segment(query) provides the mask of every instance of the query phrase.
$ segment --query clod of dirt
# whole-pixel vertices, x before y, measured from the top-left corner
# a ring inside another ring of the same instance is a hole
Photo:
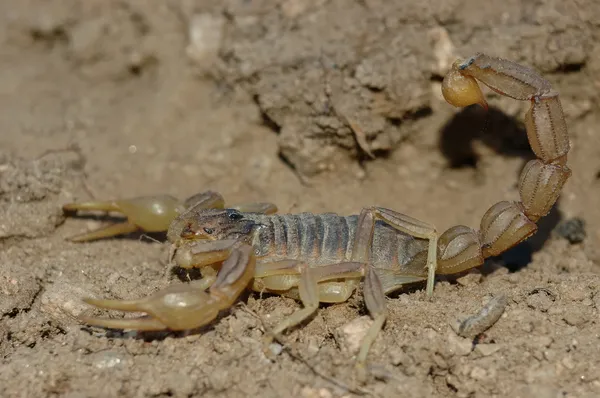
[[[58,194],[69,181],[67,177],[79,176],[84,165],[84,160],[77,150],[66,149],[46,154],[38,159],[26,160],[19,158],[0,155],[0,202],[17,203],[24,203],[40,201],[52,195]]]
[[[40,280],[34,277],[23,277],[22,267],[11,261],[7,251],[0,254],[0,315],[6,315],[10,316],[15,315],[20,311],[29,309],[41,288]]]
[[[473,348],[473,344],[471,339],[459,337],[455,332],[451,331],[447,335],[447,344],[445,348],[450,356],[464,356],[469,355]]]
[[[474,351],[479,354],[485,357],[493,354],[497,352],[502,348],[501,345],[497,344],[477,344]]]
[[[432,49],[422,45],[422,34],[415,26],[408,24],[385,30],[385,17],[376,6],[363,6],[357,3],[327,2],[318,7],[314,5],[302,6],[287,1],[284,14],[276,7],[262,8],[260,4],[231,6],[228,10],[231,19],[221,51],[223,63],[222,68],[229,81],[238,81],[253,95],[268,124],[280,133],[279,142],[281,155],[303,176],[344,167],[350,157],[362,157],[364,152],[390,151],[415,130],[415,122],[431,108],[430,68],[436,68]],[[280,34],[290,23],[291,18],[295,27],[289,34]],[[378,24],[384,30],[372,29],[371,23]],[[331,37],[327,42],[322,37]]]
[[[530,308],[538,310],[542,312],[547,312],[552,306],[555,300],[553,296],[546,290],[542,289],[536,289],[536,291],[531,293],[527,298],[527,304]]]
[[[14,237],[24,237],[33,238],[47,235],[54,231],[64,220],[64,215],[59,205],[55,202],[40,202],[36,203],[26,203],[5,205],[0,210],[0,239]]]
[[[113,8],[108,7],[106,14],[79,21],[67,32],[68,40],[68,53],[72,61],[84,75],[94,78],[99,77],[103,78],[122,79],[133,74],[140,74],[144,67],[151,64],[156,60],[150,36],[151,32],[151,26],[144,16],[129,9],[117,7]]]
[[[0,167],[0,238],[25,237],[33,238],[47,235],[65,220],[60,205],[62,195],[67,196],[69,192],[77,181],[81,181],[81,171],[84,161],[80,154],[75,150],[65,150],[47,154],[39,158],[29,161],[21,159],[5,157]]]
[[[64,329],[66,329],[77,324],[76,318],[91,308],[83,302],[81,298],[93,296],[91,292],[92,287],[78,286],[74,286],[65,282],[59,281],[48,285],[42,294],[40,301],[41,303],[40,310],[45,313]]]

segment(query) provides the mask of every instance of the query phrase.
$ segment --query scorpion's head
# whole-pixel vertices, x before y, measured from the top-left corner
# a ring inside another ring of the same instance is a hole
[[[177,247],[186,242],[200,240],[236,240],[245,241],[249,240],[255,228],[258,224],[250,218],[246,217],[245,213],[240,212],[234,209],[203,209],[201,210],[191,210],[181,215],[172,222],[167,234],[167,239]]]

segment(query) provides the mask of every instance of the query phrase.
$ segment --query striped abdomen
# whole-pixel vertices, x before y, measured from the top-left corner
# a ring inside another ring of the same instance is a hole
[[[256,233],[253,243],[259,257],[267,257],[269,262],[284,259],[293,259],[303,261],[310,265],[320,265],[351,261],[355,233],[357,226],[358,216],[342,216],[332,213],[318,214],[303,213],[299,214],[269,215],[253,215],[256,221],[263,225]],[[424,262],[423,251],[427,251],[427,241],[414,238],[394,229],[383,222],[377,222],[371,250],[371,264],[378,268],[401,268],[413,260]]]

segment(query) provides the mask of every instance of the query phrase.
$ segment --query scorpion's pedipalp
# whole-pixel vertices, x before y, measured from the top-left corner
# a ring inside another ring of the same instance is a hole
[[[210,304],[211,298],[205,291],[215,280],[214,275],[206,278],[186,284],[171,286],[152,295],[141,299],[127,300],[97,299],[88,298],[84,299],[86,303],[98,308],[110,310],[129,312],[141,312],[149,315],[145,317],[116,319],[108,318],[101,318],[81,317],[80,320],[86,324],[109,328],[145,330],[162,330],[166,329],[177,330],[183,330],[198,327],[179,315],[177,311],[186,311],[187,316],[199,309],[206,309]],[[212,314],[209,310],[204,312],[208,322],[216,317],[216,313]]]
[[[225,205],[225,201],[222,195],[217,192],[211,191],[205,191],[200,193],[195,194],[185,200],[183,206],[186,210],[181,214],[208,209],[223,209]]]
[[[147,318],[140,317],[138,318],[122,318],[118,319],[114,318],[103,318],[83,317],[79,317],[79,320],[87,325],[112,329],[129,329],[141,331],[158,331],[165,330],[166,326],[156,319],[147,317]]]
[[[129,222],[123,222],[109,225],[105,227],[85,233],[76,235],[69,238],[70,241],[75,242],[82,242],[96,240],[120,235],[124,235],[135,232],[139,229],[136,225]]]
[[[235,240],[222,240],[218,241],[198,241],[185,243],[176,249],[174,256],[175,263],[179,266],[186,269],[197,268],[226,260],[230,256],[232,251],[237,243]]]
[[[99,308],[131,312],[145,312],[149,317],[126,319],[80,318],[86,323],[98,326],[112,328],[129,328],[143,330],[189,330],[203,326],[215,319],[220,311],[229,308],[254,277],[255,260],[251,247],[244,244],[240,244],[231,251],[231,256],[224,261],[221,270],[217,276],[211,275],[200,280],[185,284],[171,286],[148,297],[134,300],[119,300],[85,299],[86,302]]]
[[[177,217],[181,209],[181,204],[176,198],[166,195],[156,196],[140,197],[131,199],[110,201],[95,201],[67,204],[63,206],[63,210],[68,212],[75,211],[91,211],[118,212],[127,218],[126,222],[113,225],[99,230],[93,231],[75,236],[71,240],[78,242],[100,239],[133,232],[139,229],[148,232],[159,232],[166,231],[169,227],[170,223]]]

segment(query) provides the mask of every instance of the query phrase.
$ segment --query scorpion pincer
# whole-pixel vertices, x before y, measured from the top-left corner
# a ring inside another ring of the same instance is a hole
[[[570,145],[566,125],[558,95],[546,80],[532,69],[507,60],[478,54],[464,61],[456,61],[442,83],[442,94],[450,104],[461,107],[476,104],[488,107],[477,81],[505,96],[532,103],[524,121],[528,138],[537,159],[526,163],[519,180],[520,201],[502,201],[495,204],[483,215],[479,231],[459,224],[440,234],[432,225],[391,210],[379,207],[364,208],[359,215],[345,216],[334,214],[276,214],[276,207],[268,202],[226,207],[223,198],[213,191],[197,194],[182,203],[169,195],[103,202],[87,202],[64,205],[65,211],[92,210],[120,212],[128,218],[125,222],[75,237],[74,241],[87,241],[136,231],[166,231],[172,245],[173,261],[182,268],[198,267],[203,278],[189,283],[175,285],[146,298],[131,300],[86,299],[87,303],[100,308],[147,313],[146,317],[126,319],[82,318],[87,324],[110,328],[146,330],[187,330],[197,328],[214,320],[219,312],[230,308],[245,289],[284,295],[300,300],[304,306],[275,326],[270,335],[275,336],[307,319],[317,310],[319,303],[338,303],[347,301],[362,280],[365,304],[374,321],[363,340],[356,363],[363,367],[370,348],[386,319],[385,295],[409,283],[427,280],[426,291],[430,297],[433,293],[435,275],[458,273],[483,264],[485,258],[498,255],[534,234],[537,229],[536,222],[550,211],[571,173],[566,164]]]

